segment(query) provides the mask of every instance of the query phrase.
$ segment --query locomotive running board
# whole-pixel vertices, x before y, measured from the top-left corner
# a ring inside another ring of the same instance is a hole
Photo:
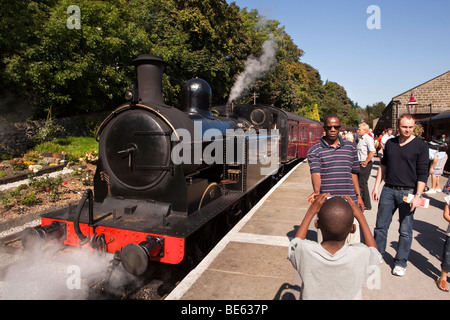
[[[169,236],[186,238],[216,216],[225,212],[246,195],[240,192],[234,192],[230,191],[225,195],[200,209],[188,215],[170,210],[170,204],[157,204],[140,200],[124,199],[117,199],[111,202],[106,206],[102,203],[94,202],[93,213],[93,228],[104,227],[123,229],[152,234],[163,234]],[[73,223],[75,218],[75,207],[68,208],[58,210],[44,214],[40,218]],[[80,224],[88,224],[88,209],[84,208],[80,217]],[[145,202],[146,210],[142,208]],[[121,201],[124,205],[119,205]]]

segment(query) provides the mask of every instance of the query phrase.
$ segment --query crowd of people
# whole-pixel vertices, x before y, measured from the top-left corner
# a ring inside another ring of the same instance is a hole
[[[450,177],[442,191],[440,187],[440,181],[447,159],[447,143],[445,134],[428,143],[414,135],[415,119],[411,114],[403,114],[397,121],[397,131],[395,135],[391,128],[386,129],[380,136],[375,137],[367,123],[361,123],[356,132],[341,130],[340,117],[334,114],[329,114],[324,117],[324,135],[321,140],[309,149],[307,157],[310,168],[313,191],[307,198],[310,206],[289,248],[289,257],[294,267],[299,273],[303,281],[301,298],[306,299],[360,299],[365,279],[371,275],[366,270],[375,270],[382,261],[386,250],[388,230],[394,214],[398,211],[400,226],[398,244],[392,274],[400,277],[405,274],[413,237],[413,224],[415,210],[421,205],[423,193],[432,193],[443,192],[450,194]],[[436,283],[439,289],[447,292],[447,273],[450,269],[450,229],[449,195],[445,199],[444,219],[449,222],[449,226],[442,256],[441,274]],[[372,210],[372,202],[378,203],[376,224],[372,235],[364,215],[364,210]],[[380,160],[373,191],[369,192],[368,179],[373,167],[373,162],[376,155]],[[309,224],[317,214],[315,225],[318,230],[317,242],[305,239]],[[431,175],[431,186],[427,188],[428,176]],[[331,273],[338,276],[330,278]],[[384,180],[383,188],[379,190]]]

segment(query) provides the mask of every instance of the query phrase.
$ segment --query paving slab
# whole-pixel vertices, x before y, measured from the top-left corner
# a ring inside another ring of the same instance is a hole
[[[309,206],[305,198],[312,193],[311,179],[308,164],[304,161],[286,175],[219,243],[211,252],[175,289],[166,299],[171,300],[285,300],[298,299],[301,286],[301,279],[287,258],[289,242],[294,236]],[[425,195],[431,200],[429,209],[416,209],[412,248],[405,277],[396,277],[391,274],[398,238],[398,213],[395,213],[388,235],[388,245],[384,263],[380,265],[379,277],[363,290],[363,299],[371,300],[449,300],[450,294],[437,289],[435,281],[440,274],[440,262],[448,223],[443,219],[444,193]],[[365,210],[365,216],[372,231],[375,225],[378,203],[372,203],[372,210]],[[377,157],[369,181],[369,190],[372,191],[379,163]],[[316,240],[317,234],[312,221],[307,235],[307,239]],[[447,178],[441,177],[441,185],[445,184]]]

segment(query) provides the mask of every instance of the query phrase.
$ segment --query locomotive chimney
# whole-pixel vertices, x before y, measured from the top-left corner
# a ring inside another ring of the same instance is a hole
[[[133,62],[137,69],[138,87],[139,97],[142,102],[150,102],[162,105],[165,105],[162,95],[162,80],[163,70],[166,63],[161,57],[153,55],[147,54],[140,54]]]

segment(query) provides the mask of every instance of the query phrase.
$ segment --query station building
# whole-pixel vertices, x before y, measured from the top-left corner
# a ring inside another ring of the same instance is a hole
[[[411,113],[422,126],[424,131],[422,135],[425,140],[429,141],[436,138],[439,134],[446,134],[447,140],[450,135],[450,71],[447,72],[402,93],[392,98],[392,99],[386,107],[373,130],[376,135],[381,134],[385,128],[393,128],[396,133],[396,119],[401,115],[405,113]]]

